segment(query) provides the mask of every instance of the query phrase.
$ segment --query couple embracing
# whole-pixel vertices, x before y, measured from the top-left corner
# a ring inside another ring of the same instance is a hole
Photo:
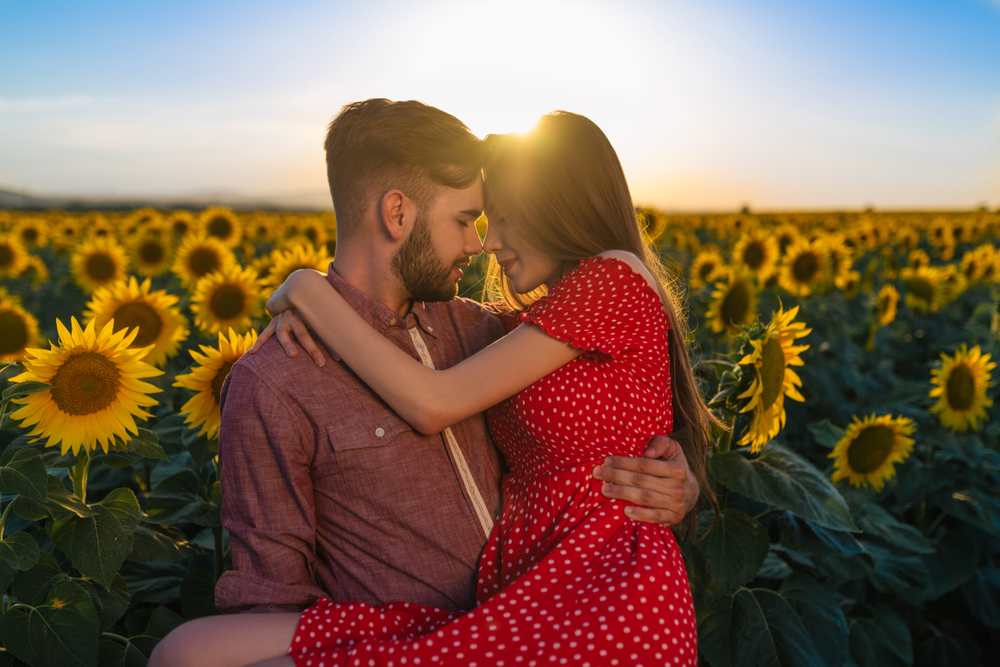
[[[670,526],[690,516],[702,496],[713,500],[704,469],[712,418],[691,371],[680,304],[665,282],[658,258],[645,246],[619,159],[602,131],[583,116],[560,111],[544,116],[530,134],[476,138],[460,120],[422,103],[374,99],[346,106],[330,125],[325,144],[330,188],[338,221],[338,248],[328,274],[299,270],[272,295],[267,307],[275,317],[251,352],[235,364],[222,390],[220,442],[224,525],[229,529],[234,567],[217,583],[216,602],[222,612],[254,612],[199,619],[179,627],[156,648],[150,665],[548,665],[697,665],[695,618],[685,568]],[[489,279],[500,301],[485,305],[453,297],[469,258],[484,251],[493,255]],[[484,210],[489,224],[482,242],[474,224]]]

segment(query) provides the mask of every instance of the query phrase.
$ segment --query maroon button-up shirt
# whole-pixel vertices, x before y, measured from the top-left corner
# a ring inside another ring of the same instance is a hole
[[[219,447],[223,490],[222,523],[229,530],[234,569],[223,574],[216,588],[216,605],[222,612],[303,610],[323,594],[339,601],[362,601],[375,605],[401,600],[453,610],[474,608],[478,560],[499,505],[500,458],[488,434],[483,414],[472,417],[439,434],[425,437],[406,424],[344,364],[327,349],[328,364],[319,369],[305,353],[289,359],[276,340],[270,340],[254,355],[245,355],[233,367],[221,392],[222,416]],[[371,326],[416,359],[440,369],[450,367],[483,348],[505,333],[498,319],[476,302],[462,299],[438,303],[416,303],[405,318],[345,282],[330,267],[328,281]]]

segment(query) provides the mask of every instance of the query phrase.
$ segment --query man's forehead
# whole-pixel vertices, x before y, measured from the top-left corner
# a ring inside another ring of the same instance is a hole
[[[438,199],[439,206],[443,205],[452,210],[469,214],[476,213],[477,215],[482,213],[484,205],[484,198],[481,180],[477,179],[475,183],[469,187],[462,189],[445,187]]]

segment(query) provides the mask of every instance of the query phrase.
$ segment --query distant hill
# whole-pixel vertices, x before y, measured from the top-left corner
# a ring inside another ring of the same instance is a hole
[[[164,209],[201,209],[215,205],[227,206],[234,209],[251,210],[255,209],[318,210],[330,210],[332,207],[328,193],[305,193],[284,195],[250,196],[231,193],[208,193],[179,196],[99,196],[43,195],[0,188],[0,209],[35,210],[51,209],[80,210],[128,210],[147,206]]]

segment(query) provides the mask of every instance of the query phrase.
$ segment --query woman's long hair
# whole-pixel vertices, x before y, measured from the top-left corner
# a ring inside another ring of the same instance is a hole
[[[718,503],[707,479],[706,464],[714,428],[722,425],[705,405],[691,366],[687,345],[689,334],[682,306],[684,300],[675,280],[671,280],[657,254],[644,242],[626,179],[617,154],[603,132],[585,116],[557,110],[541,118],[536,127],[526,135],[489,135],[492,150],[483,169],[487,211],[501,211],[505,221],[527,244],[569,266],[607,250],[624,250],[636,255],[656,278],[670,325],[669,348],[673,394],[674,439],[680,443],[704,497],[718,513]],[[513,310],[522,310],[545,293],[544,287],[527,294],[517,294],[493,258],[487,273],[487,294]],[[698,510],[689,516],[689,529]]]

